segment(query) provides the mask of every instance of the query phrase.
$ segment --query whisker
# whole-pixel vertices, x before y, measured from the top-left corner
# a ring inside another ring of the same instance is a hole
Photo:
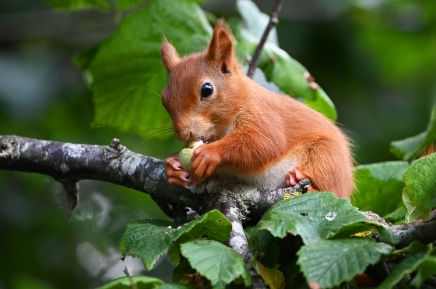
[[[146,90],[152,93],[153,94],[154,94],[160,98],[161,98],[161,94],[146,88]]]
[[[173,134],[173,130],[172,126],[164,126],[162,127],[156,128],[152,128],[144,130],[138,132],[142,137],[146,139],[158,138],[164,138],[168,137]]]
[[[170,136],[173,134],[173,130],[172,125],[163,125],[159,127],[150,128],[138,130],[126,129],[125,128],[121,129],[120,129],[120,125],[99,125],[95,127],[98,128],[117,128],[121,130],[127,132],[136,134],[146,139],[161,138],[165,138]]]

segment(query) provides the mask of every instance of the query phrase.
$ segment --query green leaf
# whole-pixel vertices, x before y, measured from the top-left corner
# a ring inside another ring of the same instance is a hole
[[[325,92],[320,88],[313,90],[305,76],[308,70],[297,61],[291,57],[283,50],[278,47],[278,42],[275,29],[273,29],[268,38],[264,46],[258,66],[264,73],[267,80],[274,83],[285,93],[295,98],[300,99],[310,107],[323,114],[334,121],[338,117],[334,105]],[[237,31],[234,33],[240,42],[236,46],[237,54],[239,59],[243,60],[253,55],[260,39],[269,20],[269,16],[259,11],[257,7],[251,1],[245,0],[237,0],[237,6],[238,12],[242,17],[244,23],[237,22]]]
[[[236,0],[236,7],[238,12],[241,16],[243,20],[243,23],[239,22],[237,34],[246,41],[251,42],[258,43],[260,40],[269,22],[269,15],[264,13],[259,10],[255,3],[250,0]],[[266,41],[278,45],[278,41],[276,29],[274,27],[270,32]]]
[[[331,193],[323,192],[314,192],[278,202],[265,213],[260,222],[256,225],[255,230],[249,238],[254,238],[258,236],[260,230],[269,230],[273,236],[281,238],[285,237],[287,233],[301,236],[304,243],[309,244],[332,236],[341,228],[346,225],[358,222],[365,222],[369,219],[359,212],[355,207],[351,206],[348,200],[337,198]]]
[[[426,255],[423,253],[417,253],[419,254],[412,255],[406,258],[396,265],[392,270],[388,276],[377,288],[380,289],[389,289],[394,288],[394,286],[402,280],[406,275],[411,273],[417,269]]]
[[[283,272],[285,276],[286,288],[293,288],[306,289],[308,288],[306,280],[300,268],[296,263],[298,259],[296,258],[299,257],[295,254],[294,258],[291,259],[280,267],[281,271]]]
[[[386,220],[386,221],[394,224],[398,224],[397,223],[405,220],[406,213],[406,209],[405,206],[402,206],[400,207],[394,211],[382,217]],[[403,200],[404,202],[404,199]]]
[[[115,3],[116,3],[116,7],[117,11],[121,11],[133,8],[137,6],[143,2],[145,1],[143,0],[116,0]]]
[[[424,253],[428,251],[428,250],[427,246],[422,243],[418,241],[414,241],[409,245],[401,249],[393,251],[392,254],[393,255],[407,254]]]
[[[115,0],[117,12],[118,11],[122,11],[138,7],[144,6],[144,4],[148,4],[149,1],[147,0]],[[209,0],[185,0],[189,2],[200,3],[207,1]]]
[[[233,281],[240,281],[237,279],[241,279],[246,287],[251,284],[251,279],[250,274],[241,256],[234,250],[216,241],[204,240],[196,240],[181,244],[181,252],[185,258],[186,257],[193,268],[210,281],[213,288],[220,289],[224,288]]]
[[[403,203],[404,203],[406,209],[405,222],[410,223],[420,218],[420,215],[416,209],[416,205],[414,204],[410,198],[407,188],[404,188],[402,194]]]
[[[273,43],[266,43],[263,50],[258,66],[264,73],[267,80],[275,84],[285,93],[297,99],[301,100],[310,107],[323,114],[334,121],[337,117],[336,110],[333,103],[324,91],[320,88],[313,90],[310,86],[304,75],[307,70],[302,65]],[[258,43],[243,41],[236,44],[237,54],[239,59],[245,59],[247,55],[252,55]]]
[[[162,285],[161,285],[155,288],[156,289],[191,289],[194,288],[190,286],[185,284],[179,283],[167,283]]]
[[[421,218],[428,220],[430,212],[436,205],[436,153],[420,158],[414,162],[404,174],[404,181],[406,185],[407,193]]]
[[[258,237],[252,239],[246,235],[248,239],[254,241],[250,245],[250,249],[255,253],[257,258],[261,263],[270,268],[274,267],[278,261],[278,258],[280,249],[277,243],[277,238],[271,235],[270,231],[263,230],[259,232]]]
[[[106,0],[45,0],[49,5],[56,9],[75,10],[82,9],[95,8],[105,10],[109,10],[111,7],[110,3]]]
[[[363,211],[372,211],[382,216],[389,214],[398,208],[402,206],[401,192],[404,186],[403,177],[404,173],[409,166],[409,163],[402,161],[396,161],[394,162],[386,162],[374,164],[356,166],[355,170],[356,188],[351,197],[351,203]]]
[[[149,219],[129,222],[121,240],[120,249],[123,256],[130,255],[134,257],[139,257],[143,259],[146,269],[150,270],[158,257],[162,255],[173,242],[184,242],[195,239],[204,238],[225,242],[229,237],[231,229],[231,224],[218,210],[213,210],[194,220],[181,226],[172,222],[161,220],[155,220]]]
[[[436,257],[434,256],[427,256],[421,263],[419,267],[419,269],[415,277],[411,282],[410,284],[416,288],[420,288],[423,283],[431,276],[435,274],[436,274]]]
[[[82,70],[86,72],[87,68],[89,67],[91,63],[98,51],[100,47],[100,45],[95,45],[91,47],[86,49],[75,55],[74,54],[73,60],[77,67]],[[87,84],[89,84],[93,80],[91,79],[88,81],[87,79]]]
[[[425,146],[424,144],[426,136],[426,132],[423,132],[418,135],[401,140],[396,141],[392,141],[391,144],[390,150],[397,158],[409,161],[416,157],[419,153]]]
[[[124,277],[118,278],[100,287],[96,288],[97,289],[129,289],[133,288],[142,289],[151,289],[164,283],[162,280],[155,278],[144,276],[128,276]],[[135,285],[135,287],[132,286]]]
[[[93,95],[93,100],[96,114],[93,122],[93,126],[115,126],[121,130],[135,132],[147,136],[166,136],[161,133],[171,127],[171,120],[161,103],[160,94],[167,81],[167,74],[162,64],[160,54],[161,43],[164,36],[176,47],[181,55],[205,48],[209,42],[212,30],[206,19],[205,15],[198,5],[190,1],[174,0],[154,0],[144,9],[129,15],[123,19],[118,30],[102,42],[94,49],[88,50],[76,57],[80,67],[86,67],[86,72]]]
[[[360,238],[348,238],[350,239],[329,240],[325,240],[303,246],[297,254],[299,258],[297,262],[306,278],[307,282],[315,282],[319,283],[321,288],[329,288],[336,286],[345,281],[351,280],[354,276],[363,272],[369,265],[377,263],[380,259],[382,255],[386,255],[391,252],[392,247],[383,243],[377,243],[374,239]]]
[[[175,268],[174,268],[172,277],[172,281],[175,282],[182,282],[186,284],[190,284],[186,282],[185,283],[187,277],[189,280],[190,276],[192,276],[197,272],[192,268],[187,259],[183,258]]]
[[[267,80],[274,83],[285,93],[295,98],[300,99],[310,107],[323,114],[334,121],[338,117],[333,103],[324,91],[320,88],[314,90],[310,87],[309,82],[305,79],[304,74],[308,70],[297,61],[291,57],[283,50],[277,46],[271,43],[266,43],[259,64],[259,68],[263,70]]]
[[[432,110],[429,122],[427,126],[427,130],[425,132],[421,133],[416,136],[408,138],[403,140],[395,141],[391,142],[391,152],[396,156],[404,160],[410,161],[417,157],[422,150],[429,146],[432,142],[436,140],[436,103]]]
[[[392,252],[395,254],[414,253],[397,264],[392,270],[386,279],[376,288],[381,289],[395,288],[393,287],[401,281],[402,281],[405,276],[417,270],[417,274],[410,284],[418,289],[427,278],[436,273],[436,256],[435,258],[436,249],[429,250],[426,246],[418,242],[414,242],[406,248]]]

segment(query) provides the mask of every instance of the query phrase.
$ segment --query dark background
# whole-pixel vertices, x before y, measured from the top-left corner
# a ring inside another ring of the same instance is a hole
[[[277,30],[281,47],[305,66],[331,98],[337,107],[340,122],[354,142],[357,162],[363,164],[393,160],[394,156],[389,153],[389,142],[415,135],[425,130],[431,108],[436,100],[436,1],[389,1],[285,0]],[[126,265],[132,274],[147,274],[168,280],[172,270],[164,257],[153,271],[145,273],[140,260],[129,258],[121,262],[118,246],[125,224],[131,220],[148,217],[165,218],[147,195],[110,184],[86,181],[81,182],[81,202],[69,223],[67,219],[67,201],[61,186],[47,176],[0,171],[0,288],[93,288],[118,276],[123,276],[122,270]],[[71,61],[73,55],[105,38],[116,29],[118,16],[113,12],[87,11],[70,12],[54,11],[41,0],[0,1],[0,135],[10,134],[58,141],[107,145],[114,136],[133,151],[161,158],[176,150],[179,145],[173,138],[165,141],[145,140],[132,133],[120,133],[114,127],[90,128],[93,115],[91,95],[83,81],[81,73]],[[203,5],[205,9],[219,16],[229,17],[236,14],[233,1],[213,1]],[[262,10],[269,13],[273,1],[256,1]]]

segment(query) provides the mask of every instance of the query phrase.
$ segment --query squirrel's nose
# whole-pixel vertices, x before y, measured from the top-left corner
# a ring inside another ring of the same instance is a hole
[[[177,139],[182,142],[185,142],[191,139],[192,137],[192,133],[189,131],[185,129],[179,129],[175,127],[174,126],[174,131]]]

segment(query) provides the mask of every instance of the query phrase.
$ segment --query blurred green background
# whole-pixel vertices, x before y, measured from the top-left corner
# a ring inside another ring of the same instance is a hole
[[[337,108],[340,122],[354,142],[357,163],[364,164],[395,159],[389,152],[389,142],[415,135],[425,130],[431,109],[436,100],[436,4],[435,0],[419,1],[365,0],[342,1],[334,0],[285,0],[277,30],[281,47],[305,66],[332,99]],[[0,288],[93,288],[123,274],[122,270],[126,265],[132,274],[145,274],[169,280],[171,267],[164,257],[153,271],[145,273],[140,260],[129,258],[124,263],[119,260],[121,256],[117,248],[125,225],[130,220],[148,217],[165,218],[147,195],[110,184],[87,181],[81,182],[81,202],[69,223],[66,197],[61,186],[50,178],[42,175],[0,171]],[[0,2],[0,135],[10,134],[58,141],[106,145],[115,137],[133,151],[161,158],[179,149],[181,145],[173,138],[163,141],[141,139],[134,133],[119,133],[115,127],[90,128],[93,115],[91,95],[83,81],[81,73],[70,60],[74,54],[102,40],[116,29],[120,16],[112,12],[88,11],[68,12],[54,11],[42,1],[20,0]],[[235,14],[234,1],[218,1],[205,2],[202,7],[216,15],[227,17]],[[255,1],[264,12],[269,13],[272,1]]]

